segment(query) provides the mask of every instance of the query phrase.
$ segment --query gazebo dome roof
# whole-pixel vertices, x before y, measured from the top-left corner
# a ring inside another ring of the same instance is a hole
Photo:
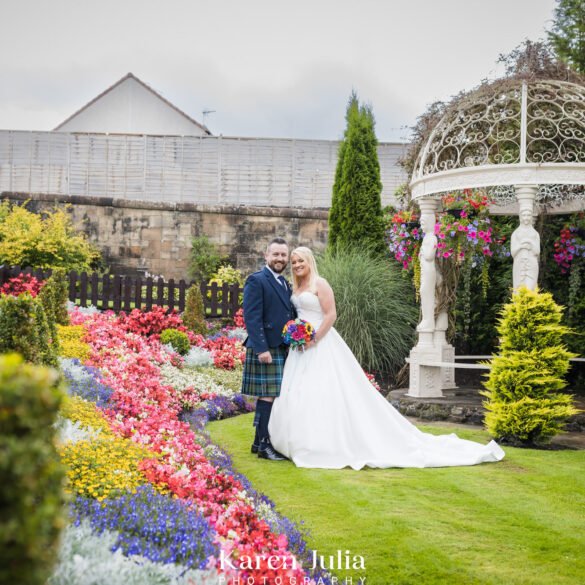
[[[487,188],[495,195],[508,199],[513,193],[515,185],[540,185],[540,196],[556,191],[565,199],[582,194],[585,183],[585,86],[563,81],[537,79],[533,80],[505,79],[483,87],[455,102],[446,112],[434,128],[420,151],[414,167],[411,183],[412,194],[415,198],[468,188]]]

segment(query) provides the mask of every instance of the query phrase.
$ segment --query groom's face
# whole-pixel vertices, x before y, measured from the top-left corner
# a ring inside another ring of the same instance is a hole
[[[289,258],[289,250],[287,245],[273,243],[268,248],[265,255],[266,262],[270,269],[279,274],[286,268]]]

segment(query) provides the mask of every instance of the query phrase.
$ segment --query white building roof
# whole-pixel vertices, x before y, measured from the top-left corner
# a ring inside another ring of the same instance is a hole
[[[89,102],[59,125],[53,130],[61,132],[81,132],[104,133],[197,136],[212,135],[206,127],[189,116],[131,73],[129,73]]]

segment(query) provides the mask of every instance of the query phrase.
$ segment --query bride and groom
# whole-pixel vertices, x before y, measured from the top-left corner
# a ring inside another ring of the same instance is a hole
[[[289,458],[299,467],[316,468],[343,468],[434,467],[470,465],[503,459],[505,452],[493,441],[486,445],[462,439],[453,434],[437,436],[423,433],[405,418],[373,388],[348,346],[333,327],[336,317],[334,293],[327,281],[319,276],[313,253],[306,247],[295,248],[290,255],[293,279],[292,289],[282,274],[289,262],[289,250],[284,238],[275,238],[269,244],[265,253],[266,267],[248,277],[244,289],[244,318],[248,334],[242,388],[242,393],[258,397],[254,425],[256,430],[252,450],[261,458],[277,461]],[[302,350],[288,350],[281,337],[284,324],[297,316],[313,325],[316,331],[315,339]]]

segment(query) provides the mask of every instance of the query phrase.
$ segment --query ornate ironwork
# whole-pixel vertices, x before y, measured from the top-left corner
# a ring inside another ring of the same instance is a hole
[[[454,105],[443,117],[431,134],[417,161],[413,175],[414,179],[450,170],[488,165],[507,165],[531,163],[585,163],[585,87],[566,82],[545,80],[526,82],[516,80],[499,84],[472,94]]]

